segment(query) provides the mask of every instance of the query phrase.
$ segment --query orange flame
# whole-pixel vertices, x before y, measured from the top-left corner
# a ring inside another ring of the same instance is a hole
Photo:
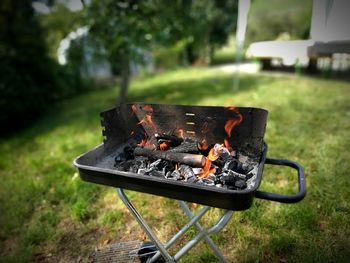
[[[144,105],[142,108],[143,111],[146,111],[151,113],[152,114],[153,113],[153,109],[152,106],[148,105]]]
[[[153,127],[154,130],[156,130],[156,126],[153,122],[152,120],[152,116],[149,114],[148,114],[137,124],[141,124],[150,125],[152,127]]]
[[[136,145],[139,147],[143,147],[147,144],[147,140],[145,137],[144,140],[143,138],[139,144]]]
[[[167,150],[169,147],[171,142],[169,141],[166,141],[162,142],[159,146],[160,150]]]
[[[236,118],[227,120],[224,126],[224,128],[229,139],[231,137],[231,133],[233,128],[242,122],[243,118],[242,114],[240,113],[236,107],[227,107],[226,110],[228,111],[232,111],[236,114]],[[224,143],[225,147],[229,150],[232,150],[232,147],[231,147],[229,142],[228,139],[224,139]]]
[[[174,132],[174,134],[178,136],[179,137],[184,138],[184,129],[182,128],[176,128]]]
[[[210,161],[214,161],[218,159],[219,157],[218,153],[216,152],[214,148],[213,148],[209,151],[208,158]]]
[[[204,165],[202,174],[198,175],[202,178],[207,178],[211,173],[214,174],[216,173],[216,169],[215,168],[211,168],[211,165],[212,161],[207,158],[206,159],[205,165]]]
[[[203,151],[207,150],[209,147],[208,143],[207,143],[206,139],[204,139],[198,144],[198,148]]]
[[[238,119],[231,119],[227,120],[224,127],[226,132],[229,138],[230,136],[231,138],[231,132],[234,127],[240,123],[243,119],[242,115],[241,114],[237,115],[239,116]]]
[[[230,151],[232,151],[232,148],[230,144],[226,138],[224,140],[224,146]]]

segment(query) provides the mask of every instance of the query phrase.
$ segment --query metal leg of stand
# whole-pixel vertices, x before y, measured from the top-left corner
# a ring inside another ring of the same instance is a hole
[[[121,188],[117,188],[117,191],[119,196],[123,202],[135,217],[138,222],[140,225],[144,230],[150,239],[155,245],[164,258],[167,262],[175,262],[174,258],[170,256],[170,255],[160,241],[147,224],[142,217],[131,203]]]
[[[223,256],[219,249],[215,244],[210,237],[206,235],[204,238],[209,247],[210,247],[217,257],[221,263],[225,263],[227,262],[225,258]],[[193,216],[192,212],[184,201],[178,201],[178,202],[182,208],[189,219],[191,219]],[[198,223],[200,222],[197,222],[196,221],[195,226],[199,232],[203,232],[204,231],[203,227]]]
[[[210,208],[211,207],[205,206],[196,214],[196,215],[191,217],[189,222],[180,230],[165,244],[165,248],[167,249],[173,245],[182,235],[186,233],[188,229],[194,225]],[[159,257],[161,253],[159,252],[157,252],[149,261],[149,263],[151,263],[157,260]]]
[[[175,261],[179,260],[182,256],[186,254],[191,248],[204,238],[209,235],[215,233],[217,233],[223,229],[230,219],[234,211],[226,210],[224,214],[218,221],[215,225],[208,230],[205,230],[205,229],[198,234],[177,252],[174,257]]]
[[[124,192],[123,189],[117,188],[118,194],[123,202],[130,211],[134,216],[140,225],[157,248],[158,250],[154,256],[147,261],[150,263],[155,261],[162,255],[164,259],[168,262],[175,262],[188,252],[191,248],[204,238],[215,254],[219,258],[220,262],[227,262],[219,250],[214,243],[209,237],[208,235],[221,231],[223,227],[227,224],[232,215],[233,211],[226,211],[224,215],[220,218],[216,224],[208,230],[203,229],[201,225],[197,221],[212,207],[205,206],[194,216],[184,201],[178,201],[190,220],[181,230],[179,230],[164,246],[160,241],[142,217],[136,209],[132,204]],[[191,226],[195,225],[199,232],[197,235],[178,251],[174,257],[173,257],[168,253],[167,249],[176,242],[176,240],[186,233]]]

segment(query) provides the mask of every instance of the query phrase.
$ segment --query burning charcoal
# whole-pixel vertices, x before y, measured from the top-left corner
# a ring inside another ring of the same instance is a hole
[[[151,167],[156,167],[161,164],[162,160],[163,159],[157,159],[157,160],[153,162],[148,166]]]
[[[228,175],[230,176],[234,176],[236,178],[242,179],[246,179],[246,175],[235,172],[230,170],[229,172],[228,170]]]
[[[222,176],[221,179],[222,184],[227,185],[234,185],[235,182],[237,178],[235,177],[237,176],[232,175],[228,175],[226,176]]]
[[[156,159],[162,159],[174,162],[182,163],[185,164],[190,165],[193,167],[203,167],[206,161],[206,157],[202,155],[196,154],[185,153],[175,152],[166,151],[152,150],[151,150],[139,147],[135,148],[134,153],[136,156],[142,156],[151,158]]]
[[[205,179],[212,180],[214,182],[216,180],[216,176],[212,174],[211,174]]]
[[[124,147],[124,153],[127,160],[133,159],[134,158],[133,149],[132,147],[127,145],[127,146]]]
[[[149,158],[141,157],[136,157],[134,160],[135,163],[137,163],[135,164],[139,166],[139,168],[147,168],[149,160],[147,159]]]
[[[142,174],[142,175],[146,174],[146,172],[147,170],[143,168],[139,168],[137,172],[138,174]]]
[[[177,180],[181,180],[181,176],[182,177],[179,171],[178,170],[174,170],[171,174],[170,178]]]
[[[186,138],[185,138],[183,142],[178,146],[168,150],[168,152],[172,152],[187,153],[197,153],[199,152],[198,147],[198,141],[192,140],[194,139]]]
[[[239,154],[238,157],[239,162],[242,163],[246,163],[248,160],[248,156],[241,154]]]
[[[254,176],[254,174],[255,173],[251,172],[247,174],[246,179],[248,180]]]
[[[132,170],[132,167],[134,163],[132,160],[128,160],[128,161],[121,162],[115,165],[116,169],[121,171],[125,171],[126,172]]]
[[[198,180],[196,176],[190,176],[192,177],[187,178],[187,182],[194,183],[196,183]]]
[[[233,170],[239,173],[245,173],[245,172],[242,166],[242,163],[238,162],[237,165],[238,166],[234,169]]]
[[[214,181],[207,178],[206,178],[202,180],[205,185],[211,186],[215,185]]]
[[[169,142],[169,146],[175,147],[180,145],[183,141],[183,138],[174,135],[162,134],[155,134],[155,138],[157,139],[159,145],[162,142]]]
[[[245,173],[247,174],[251,172],[254,168],[254,166],[249,164],[248,164],[245,169]]]
[[[234,185],[235,185],[235,187],[239,189],[243,189],[247,187],[245,186],[247,186],[245,181],[244,180],[240,180],[240,179],[236,181]]]
[[[186,178],[185,179],[186,181],[186,179],[195,175],[191,167],[187,165],[181,165],[179,169],[179,171],[182,177]]]
[[[197,185],[204,185],[204,184],[203,180],[200,179],[195,182]]]
[[[160,167],[158,168],[163,170],[161,171],[165,174],[166,174],[170,171],[173,171],[175,168],[172,162],[164,160],[163,161],[158,167]]]
[[[193,173],[196,175],[202,174],[203,172],[203,168],[192,168]]]
[[[214,145],[214,151],[218,156],[224,160],[226,160],[231,157],[230,153],[228,149],[222,145],[217,143],[217,144]]]
[[[223,170],[236,170],[237,166],[238,168],[238,164],[237,160],[233,159],[232,159],[228,161],[224,164],[224,166]]]
[[[124,153],[123,153],[119,154],[119,155],[115,157],[115,166],[114,164],[115,168],[118,164],[119,163],[125,161],[126,161],[126,157]]]
[[[150,176],[159,177],[160,178],[164,178],[164,177],[163,173],[160,172],[156,170],[151,170],[149,173]]]

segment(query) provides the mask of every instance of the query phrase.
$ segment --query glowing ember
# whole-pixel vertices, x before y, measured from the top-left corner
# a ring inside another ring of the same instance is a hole
[[[184,129],[180,128],[177,128],[174,132],[178,137],[183,138],[184,138]]]
[[[132,106],[131,104],[131,110],[132,114],[136,114],[137,110],[137,106],[133,104]]]
[[[230,144],[226,138],[224,140],[224,144],[226,148],[230,151],[232,151],[232,148]]]
[[[136,145],[139,147],[144,147],[146,145],[147,141],[146,137],[144,140],[143,138],[139,144]]]
[[[203,151],[206,151],[209,147],[208,142],[204,139],[198,144],[198,148]]]
[[[143,111],[146,111],[150,113],[151,115],[153,112],[153,108],[149,105],[144,105],[142,108]]]
[[[218,159],[219,157],[219,155],[217,151],[216,152],[214,148],[213,148],[209,151],[208,158],[210,161],[214,161]]]
[[[216,169],[211,167],[212,161],[207,158],[206,157],[206,161],[205,164],[203,168],[203,172],[198,176],[202,178],[207,178],[210,174],[214,174],[216,173]]]
[[[229,107],[225,110],[232,111],[235,113],[236,113],[236,118],[232,119],[230,119],[225,123],[225,127],[224,127],[226,132],[229,138],[230,136],[231,138],[231,132],[234,127],[242,122],[243,118],[242,114],[239,112],[237,108],[233,107]]]
[[[164,150],[163,151],[168,149],[170,147],[171,141],[165,141],[161,143],[160,144],[159,146],[160,150]]]
[[[143,124],[151,126],[155,131],[156,129],[157,131],[156,126],[153,122],[152,120],[152,116],[150,114],[146,114],[146,116],[137,124]]]

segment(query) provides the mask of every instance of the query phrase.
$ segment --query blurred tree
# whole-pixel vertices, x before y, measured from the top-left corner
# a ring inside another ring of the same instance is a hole
[[[2,0],[0,3],[0,90],[1,97],[0,102],[0,128],[0,132],[3,133],[23,125],[31,120],[53,100],[59,96],[59,87],[56,81],[57,77],[57,65],[47,55],[47,50],[39,24],[34,16],[34,12],[31,5],[31,1],[23,0]]]
[[[291,39],[305,39],[309,37],[309,32],[311,20],[312,6],[312,0],[286,0],[282,1],[278,0],[254,0],[249,11],[247,31],[247,43],[261,41],[274,40],[283,33],[288,33]]]
[[[116,73],[120,70],[122,80],[120,90],[119,103],[125,101],[129,77],[129,63],[131,59],[135,60],[140,59],[139,53],[140,48],[147,49],[152,49],[158,45],[173,46],[180,41],[184,43],[185,49],[185,60],[191,63],[195,62],[199,58],[208,62],[214,50],[214,48],[224,44],[227,40],[229,35],[233,30],[236,23],[237,11],[237,1],[233,0],[224,1],[216,0],[204,0],[200,1],[182,0],[175,1],[153,0],[138,1],[134,0],[129,1],[123,0],[114,1],[114,0],[99,1],[95,0],[88,7],[88,11],[87,15],[90,26],[90,32],[96,39],[101,41],[103,47],[107,50],[109,59]]]
[[[51,6],[49,14],[42,14],[38,15],[38,19],[42,28],[45,32],[45,40],[46,40],[50,55],[52,58],[57,59],[57,50],[62,39],[64,39],[71,32],[75,31],[84,24],[84,10],[72,12],[65,5],[61,3],[56,3],[52,0],[48,4]]]
[[[88,19],[90,27],[90,35],[94,37],[101,42],[108,55],[109,60],[115,73],[120,69],[121,79],[120,94],[118,100],[118,104],[125,101],[129,80],[129,64],[132,59],[136,60],[140,58],[140,48],[145,48],[150,47],[153,42],[154,35],[160,30],[157,9],[156,1],[149,0],[141,1],[134,0],[126,1],[120,1],[108,0],[102,1],[94,0],[88,7]]]
[[[215,48],[224,45],[227,41],[230,34],[234,33],[237,17],[238,1],[234,0],[221,1],[219,0],[204,0],[200,1],[184,0],[178,1],[160,1],[159,5],[163,11],[160,18],[163,22],[168,42],[172,43],[180,41],[185,41],[184,56],[184,60],[188,63],[192,64],[197,60],[201,60],[209,63],[212,57]]]

